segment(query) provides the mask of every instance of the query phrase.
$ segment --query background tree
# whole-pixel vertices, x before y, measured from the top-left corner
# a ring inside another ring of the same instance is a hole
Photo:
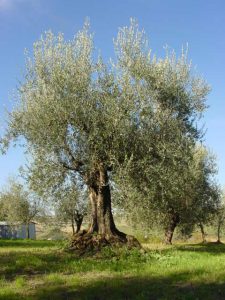
[[[137,106],[140,102],[139,112],[135,115],[138,121],[138,126],[140,133],[136,139],[138,143],[137,152],[133,151],[132,162],[130,159],[127,168],[121,171],[118,182],[120,186],[125,183],[120,189],[127,188],[127,182],[130,182],[131,190],[137,189],[133,195],[140,193],[139,197],[129,197],[134,200],[127,203],[131,212],[134,206],[140,209],[140,219],[147,219],[147,211],[149,211],[149,225],[152,221],[152,210],[160,217],[165,230],[165,243],[171,243],[174,230],[180,222],[182,214],[186,211],[188,203],[192,201],[189,191],[192,187],[190,182],[191,170],[191,164],[194,159],[194,149],[197,142],[202,136],[202,131],[197,127],[197,122],[206,107],[205,102],[209,89],[206,82],[192,72],[191,65],[187,60],[187,56],[184,52],[178,59],[174,53],[167,50],[165,58],[156,59],[156,55],[152,57],[144,32],[139,31],[137,24],[132,21],[131,26],[120,29],[116,46],[119,64],[122,74],[130,83],[137,96]],[[124,181],[125,176],[129,178]]]
[[[192,149],[192,154],[189,158],[189,163],[184,165],[185,169],[183,173],[179,170],[182,170],[179,165],[175,168],[164,170],[161,166],[158,175],[158,180],[160,180],[165,193],[172,193],[164,199],[162,205],[160,205],[160,193],[153,193],[151,189],[154,181],[150,187],[142,188],[140,191],[136,189],[133,183],[131,184],[130,179],[123,174],[120,176],[119,183],[126,187],[123,192],[118,189],[118,199],[122,198],[118,204],[123,207],[124,203],[128,203],[127,211],[129,219],[138,225],[151,228],[156,227],[165,229],[165,233],[166,243],[171,243],[174,231],[177,226],[186,236],[191,234],[196,225],[202,229],[202,235],[205,239],[204,225],[211,224],[216,215],[220,202],[220,193],[218,185],[216,184],[214,176],[217,172],[215,157],[203,146],[199,146]],[[168,218],[168,204],[172,205],[168,200],[174,198],[173,204],[176,209],[177,214],[174,219]],[[166,175],[166,181],[163,181],[163,174]],[[131,201],[124,201],[123,198],[129,198]],[[137,203],[135,210],[131,207]]]
[[[87,192],[83,185],[80,177],[73,172],[69,172],[57,161],[53,161],[40,152],[38,153],[33,153],[32,157],[26,167],[27,168],[21,168],[21,174],[26,181],[29,187],[43,199],[44,199],[45,208],[49,207],[50,209],[49,215],[52,215],[53,211],[55,212],[56,225],[60,226],[59,221],[70,222],[71,224],[73,234],[78,233],[79,231],[84,217],[87,213]],[[45,223],[47,223],[49,216],[43,217],[42,218]]]
[[[206,243],[206,233],[204,228],[206,224],[207,225],[211,224],[217,213],[220,203],[220,190],[218,185],[215,180],[215,176],[217,173],[217,168],[215,158],[206,148],[202,146],[197,146],[194,155],[194,159],[193,163],[191,167],[192,173],[193,188],[190,192],[192,196],[192,201],[187,212],[187,220],[189,220],[189,223],[196,224],[200,229],[202,236],[202,241]]]
[[[84,217],[87,213],[87,202],[85,192],[82,192],[79,188],[74,185],[70,185],[70,186],[64,189],[60,194],[61,194],[59,200],[55,203],[55,207],[56,215],[60,221],[61,220],[67,222],[69,221],[71,225],[73,234],[77,233],[80,231],[81,227]]]
[[[39,200],[35,195],[24,189],[22,185],[14,180],[10,180],[7,188],[1,192],[0,197],[5,218],[10,224],[15,225],[16,223],[21,224],[25,224],[27,227],[27,238],[29,238],[29,223],[34,220],[37,215],[39,211]]]

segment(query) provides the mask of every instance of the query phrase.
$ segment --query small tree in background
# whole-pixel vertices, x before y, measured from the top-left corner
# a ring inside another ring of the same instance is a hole
[[[208,225],[212,224],[213,220],[217,214],[221,199],[220,196],[220,190],[218,185],[215,181],[215,174],[217,174],[217,168],[215,160],[215,156],[210,153],[206,148],[202,146],[198,146],[195,151],[194,156],[194,160],[191,168],[192,172],[193,183],[193,187],[190,193],[192,196],[192,201],[187,212],[187,216],[186,220],[190,220],[188,222],[192,224],[196,224],[200,229],[203,243],[207,242],[206,241],[206,233],[204,227]]]
[[[126,189],[117,189],[116,196],[118,200],[118,206],[123,207],[126,202],[127,206],[125,210],[130,221],[133,221],[136,226],[146,228],[156,226],[165,230],[165,242],[171,244],[172,238],[175,229],[178,225],[180,230],[186,237],[191,234],[195,226],[202,226],[202,237],[205,238],[204,225],[211,224],[216,215],[218,206],[220,205],[220,193],[219,188],[214,179],[217,170],[214,156],[203,146],[192,147],[189,153],[189,163],[182,166],[177,165],[177,168],[169,168],[167,163],[166,171],[161,164],[158,174],[158,181],[152,181],[150,186],[150,177],[145,176],[146,184],[149,180],[149,186],[143,188],[143,177],[136,178],[136,183],[140,184],[135,187],[132,180],[126,175],[130,172],[129,168],[126,174],[121,172],[120,177],[118,181],[122,186],[126,186]],[[176,197],[172,205],[177,213],[172,216],[168,214],[168,204],[172,204],[173,197]],[[160,199],[162,188],[164,191],[164,197]],[[158,187],[155,191],[152,189]],[[159,184],[161,182],[161,190]],[[133,210],[135,203],[137,204]]]
[[[74,185],[71,186],[66,188],[61,192],[61,196],[55,204],[55,207],[56,215],[60,221],[61,220],[65,222],[70,222],[72,229],[73,236],[74,234],[79,232],[80,231],[84,216],[87,214],[87,201],[85,198],[85,193],[80,190]]]
[[[29,223],[36,217],[39,212],[39,200],[37,196],[28,191],[24,189],[22,185],[14,180],[9,180],[8,187],[3,190],[0,195],[0,201],[2,204],[3,211],[5,218],[10,224],[15,225],[16,223],[21,224],[25,224],[27,228],[27,238],[29,238]]]

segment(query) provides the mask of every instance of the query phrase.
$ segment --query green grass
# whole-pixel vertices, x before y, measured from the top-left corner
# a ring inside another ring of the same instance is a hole
[[[115,251],[106,248],[100,255],[93,257],[78,257],[74,254],[63,251],[63,243],[52,241],[0,240],[0,299],[5,300],[10,299],[14,300],[35,299],[43,300],[48,299],[74,299],[78,300],[87,299],[99,300],[122,299],[166,299],[170,300],[177,299],[225,299],[225,245],[208,244],[204,245],[179,244],[171,247],[156,245],[147,245],[148,249],[145,254],[137,250],[129,251],[123,249]]]

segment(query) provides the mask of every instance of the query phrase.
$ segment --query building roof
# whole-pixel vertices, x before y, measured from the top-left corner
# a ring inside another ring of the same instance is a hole
[[[0,227],[2,225],[6,225],[4,226],[9,225],[7,226],[14,225],[26,225],[22,223],[13,223],[15,224],[5,221],[0,221]],[[36,222],[29,222],[29,224],[36,224]]]

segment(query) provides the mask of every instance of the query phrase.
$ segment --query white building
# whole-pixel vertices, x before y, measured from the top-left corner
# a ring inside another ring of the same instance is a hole
[[[36,239],[36,231],[35,224],[34,222],[30,222],[28,226],[24,224],[11,224],[8,222],[0,222],[0,239],[9,238],[20,239],[24,239],[28,238],[31,239]]]

